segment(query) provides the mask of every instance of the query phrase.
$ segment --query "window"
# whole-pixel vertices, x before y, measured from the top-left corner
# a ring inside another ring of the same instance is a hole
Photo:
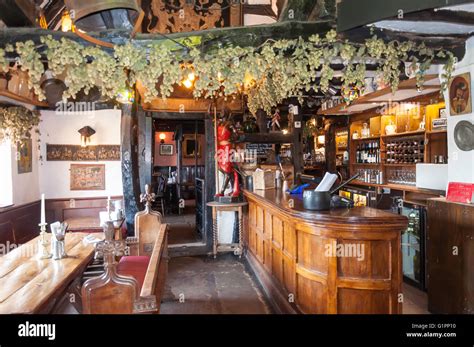
[[[11,205],[13,202],[12,172],[12,149],[10,141],[6,141],[0,144],[0,207]]]

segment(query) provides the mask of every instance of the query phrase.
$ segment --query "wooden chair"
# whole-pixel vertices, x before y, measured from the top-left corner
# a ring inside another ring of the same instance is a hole
[[[109,314],[118,313],[122,314],[139,313],[158,313],[168,269],[167,242],[167,225],[161,222],[161,214],[151,210],[151,204],[154,198],[154,194],[150,194],[148,185],[146,185],[146,194],[142,194],[141,199],[145,204],[145,210],[136,214],[135,219],[135,230],[136,236],[126,240],[130,247],[130,256],[123,256],[118,264],[115,260],[115,256],[125,251],[125,244],[120,241],[113,241],[106,236],[106,240],[98,245],[98,250],[104,254],[105,273],[101,276],[87,280],[82,287],[82,293],[83,313],[102,314]]]

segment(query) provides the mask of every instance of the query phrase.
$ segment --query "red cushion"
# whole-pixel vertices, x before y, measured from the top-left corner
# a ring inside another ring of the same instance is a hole
[[[117,269],[118,274],[122,275],[126,275],[134,277],[137,281],[139,287],[138,289],[140,292],[145,278],[148,265],[150,261],[150,256],[125,256],[120,259]]]

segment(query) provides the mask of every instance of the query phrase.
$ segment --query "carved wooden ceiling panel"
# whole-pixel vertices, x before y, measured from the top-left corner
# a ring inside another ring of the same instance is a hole
[[[241,5],[239,0],[145,0],[140,3],[145,13],[145,19],[143,25],[143,32],[168,34],[169,33],[197,31],[215,28],[241,25]]]

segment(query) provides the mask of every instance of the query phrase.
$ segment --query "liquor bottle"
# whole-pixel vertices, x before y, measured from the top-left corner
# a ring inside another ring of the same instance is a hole
[[[357,145],[356,156],[356,163],[360,163],[360,144]]]

